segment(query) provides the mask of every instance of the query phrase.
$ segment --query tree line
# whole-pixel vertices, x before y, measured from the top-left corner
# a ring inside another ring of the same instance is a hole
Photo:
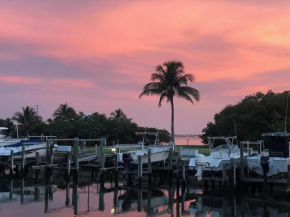
[[[281,93],[275,93],[270,90],[265,94],[260,92],[247,96],[240,102],[235,105],[228,105],[221,111],[214,116],[214,122],[209,122],[206,127],[202,131],[204,135],[201,136],[203,143],[207,143],[207,136],[233,136],[237,134],[239,141],[254,141],[262,139],[261,135],[262,133],[277,132],[285,132],[285,121],[287,104],[287,100],[289,96],[289,91],[285,91]],[[290,125],[290,121],[289,117],[286,122],[286,131],[289,130]],[[290,112],[289,107],[288,108],[288,117]]]
[[[118,140],[124,142],[131,142],[136,139],[135,131],[144,131],[145,127],[140,127],[125,115],[121,109],[118,109],[111,113],[111,115],[108,119],[104,114],[94,113],[86,116],[83,112],[78,113],[66,103],[60,105],[58,109],[53,113],[52,118],[47,120],[47,123],[42,120],[42,117],[38,116],[33,108],[28,106],[22,108],[22,112],[16,112],[12,119],[23,125],[20,129],[20,133],[23,135],[46,134],[54,135],[60,138],[70,138],[75,137],[84,138],[96,138],[100,136],[105,136],[111,141]],[[191,74],[185,74],[183,62],[172,60],[156,66],[155,73],[151,73],[151,82],[145,85],[139,97],[146,96],[155,95],[159,96],[159,100],[158,107],[161,107],[162,102],[165,100],[171,105],[171,135],[166,129],[160,130],[159,129],[161,142],[166,142],[170,141],[175,142],[174,131],[174,113],[175,109],[174,104],[174,98],[178,97],[186,100],[194,104],[194,101],[200,101],[200,94],[198,90],[188,85],[188,83],[194,81],[194,76]],[[3,120],[0,119],[0,124],[9,128],[8,133],[15,137],[15,128],[10,118]],[[156,128],[152,128],[147,131],[156,131]]]
[[[29,106],[22,107],[22,111],[17,111],[12,118],[0,119],[0,126],[9,128],[4,133],[16,139],[16,127],[13,123],[13,121],[19,123],[19,133],[20,137],[31,136],[38,136],[42,135],[49,136],[51,135],[60,138],[85,138],[98,139],[106,136],[108,143],[112,144],[113,142],[126,143],[136,143],[141,140],[140,136],[135,135],[135,132],[145,132],[145,127],[139,126],[126,116],[122,109],[118,109],[111,113],[109,117],[106,117],[106,115],[95,112],[91,114],[84,114],[82,111],[77,113],[75,109],[71,107],[66,103],[59,106],[48,120],[44,122],[42,117],[38,116],[34,108]],[[166,129],[146,128],[146,130],[156,132],[158,129],[160,136],[160,142],[170,142],[170,134]]]

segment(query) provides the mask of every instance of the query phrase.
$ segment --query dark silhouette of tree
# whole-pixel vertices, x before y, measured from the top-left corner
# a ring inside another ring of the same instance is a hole
[[[55,120],[68,120],[75,119],[77,116],[76,111],[66,103],[65,104],[61,104],[57,110],[53,113],[53,116]]]
[[[174,133],[174,97],[179,97],[191,102],[194,105],[194,99],[199,102],[200,96],[199,91],[192,87],[188,86],[188,82],[194,82],[194,77],[190,74],[185,74],[184,69],[182,62],[176,61],[168,61],[156,67],[156,72],[151,75],[152,82],[145,85],[142,92],[139,97],[140,99],[144,95],[148,96],[151,95],[156,95],[160,96],[159,102],[158,106],[160,107],[163,100],[167,98],[167,102],[170,102],[171,106],[171,132],[172,142],[175,142]]]
[[[132,119],[128,119],[126,115],[124,114],[123,110],[119,108],[120,109],[115,110],[115,112],[113,112],[109,115],[111,115],[110,119],[123,120],[127,119],[130,120]]]

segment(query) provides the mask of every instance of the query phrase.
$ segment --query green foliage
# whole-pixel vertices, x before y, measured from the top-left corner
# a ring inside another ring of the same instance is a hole
[[[42,134],[48,136],[56,136],[59,138],[73,138],[77,137],[82,139],[85,138],[98,139],[106,136],[108,144],[119,141],[119,143],[136,143],[142,139],[134,133],[137,132],[144,132],[145,128],[139,126],[126,116],[120,108],[114,112],[119,110],[122,111],[122,118],[107,118],[105,114],[100,114],[96,112],[89,116],[85,116],[83,112],[79,112],[79,116],[74,112],[76,118],[72,119],[68,116],[62,118],[48,119],[47,123],[43,122],[41,117],[39,116],[33,121],[28,121],[25,125],[19,126],[19,134],[21,138],[28,135],[33,136],[38,136]],[[11,119],[4,120],[0,119],[0,127],[7,127],[9,130],[4,133],[11,136],[16,138],[16,130]],[[170,142],[170,133],[164,129],[159,131],[160,133],[160,142]],[[156,132],[157,128],[151,128],[146,130]],[[60,107],[66,104],[62,104]],[[54,112],[53,116],[55,116]]]
[[[250,140],[254,141],[260,139],[262,133],[273,132],[283,132],[285,122],[286,106],[288,91],[281,93],[274,93],[271,91],[269,91],[265,94],[259,92],[255,94],[245,97],[242,101],[235,105],[228,105],[220,112],[214,115],[214,123],[210,122],[207,125],[203,130],[203,135],[201,136],[203,143],[207,143],[207,136],[231,136],[235,135],[235,130],[234,123],[235,121],[239,141],[246,140]],[[290,126],[290,122],[288,117],[287,124],[288,130]],[[290,113],[288,106],[288,114]]]

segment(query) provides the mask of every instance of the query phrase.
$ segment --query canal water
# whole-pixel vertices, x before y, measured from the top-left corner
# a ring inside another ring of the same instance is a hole
[[[289,201],[286,197],[285,193],[276,194],[264,193],[239,193],[234,194],[230,191],[212,190],[205,191],[200,187],[190,184],[184,187],[177,187],[173,183],[171,187],[166,183],[156,183],[149,188],[148,187],[126,186],[120,179],[118,188],[115,188],[114,183],[107,180],[103,187],[98,182],[85,180],[80,179],[79,183],[67,182],[62,178],[52,179],[46,183],[36,184],[32,181],[18,179],[10,180],[0,180],[0,217],[58,217],[91,216],[105,217],[116,216],[136,217],[155,216],[173,217],[186,216],[207,217],[230,216],[269,216],[288,217],[290,209]]]
[[[175,144],[178,145],[203,145],[203,144],[200,138],[198,137],[175,137]]]

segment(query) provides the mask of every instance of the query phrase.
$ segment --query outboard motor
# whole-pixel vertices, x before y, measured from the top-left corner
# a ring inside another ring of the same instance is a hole
[[[129,170],[131,169],[131,165],[132,161],[133,160],[130,152],[125,152],[122,154],[122,158],[124,163],[125,170]]]
[[[207,162],[206,157],[202,154],[197,154],[195,158],[195,164],[197,168],[196,167],[197,173],[196,172],[195,176],[197,180],[197,181],[201,181],[202,180],[203,168]]]
[[[267,180],[267,174],[269,171],[269,156],[261,156],[260,160],[260,164],[263,170],[264,178],[265,183]]]

